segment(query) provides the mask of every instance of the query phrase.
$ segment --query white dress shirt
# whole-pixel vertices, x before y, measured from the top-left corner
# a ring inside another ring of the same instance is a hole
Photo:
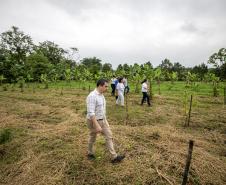
[[[148,91],[147,87],[148,89],[147,85],[148,84],[144,82],[142,85],[142,92],[147,92]]]
[[[105,119],[106,117],[106,103],[104,95],[98,92],[96,88],[95,90],[90,93],[87,97],[86,101],[87,105],[87,119],[91,120],[91,117],[94,116],[95,116],[97,120],[100,119]]]

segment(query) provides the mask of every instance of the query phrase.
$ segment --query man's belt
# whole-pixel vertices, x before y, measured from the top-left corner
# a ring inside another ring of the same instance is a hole
[[[102,121],[104,119],[97,119],[97,121]]]

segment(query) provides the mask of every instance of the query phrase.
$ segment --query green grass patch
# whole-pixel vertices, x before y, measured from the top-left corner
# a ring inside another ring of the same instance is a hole
[[[0,144],[3,144],[10,141],[12,137],[12,133],[10,129],[6,128],[5,128],[1,130],[0,131]]]

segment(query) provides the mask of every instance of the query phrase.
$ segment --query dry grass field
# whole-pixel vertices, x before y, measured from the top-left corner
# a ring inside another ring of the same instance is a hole
[[[115,106],[115,98],[108,93],[106,95],[108,120],[113,132],[115,147],[120,154],[125,154],[126,158],[122,163],[115,165],[111,164],[109,154],[106,150],[104,138],[99,136],[95,145],[96,161],[87,161],[86,154],[88,131],[85,121],[86,110],[85,99],[88,94],[87,90],[69,89],[63,89],[63,96],[60,89],[36,89],[34,94],[30,88],[21,93],[19,89],[4,91],[0,90],[0,131],[3,138],[4,133],[8,133],[8,139],[0,144],[0,184],[15,185],[49,185],[62,184],[67,185],[100,184],[132,184],[136,185],[143,184],[161,185],[166,184],[181,184],[188,150],[188,140],[194,140],[194,146],[189,175],[188,184],[213,185],[226,185],[226,108],[223,104],[222,97],[214,98],[210,96],[200,95],[194,96],[194,105],[192,110],[190,127],[184,127],[185,116],[182,96],[162,95],[154,95],[153,107],[140,106],[141,94],[129,94],[128,100],[129,117],[127,121],[125,108]]]

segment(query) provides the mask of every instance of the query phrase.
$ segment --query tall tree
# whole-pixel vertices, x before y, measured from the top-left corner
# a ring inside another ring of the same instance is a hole
[[[144,62],[144,66],[145,64],[149,66],[149,68],[153,68],[153,66],[151,62],[149,61],[145,63]]]
[[[15,60],[17,64],[24,64],[26,56],[32,52],[34,45],[30,36],[24,34],[24,32],[20,31],[18,27],[12,26],[11,30],[4,32],[1,35],[1,41],[0,45],[1,49],[10,54],[11,59]]]
[[[212,54],[209,58],[208,62],[209,64],[213,64],[215,67],[219,69],[219,75],[221,79],[226,79],[226,48],[222,48],[216,53]]]
[[[119,64],[116,70],[117,71],[123,70],[123,68],[122,64]]]
[[[109,63],[104,63],[102,68],[102,72],[107,73],[105,72],[112,71],[112,65]]]
[[[172,71],[173,65],[170,61],[170,60],[166,58],[166,60],[165,58],[159,66],[160,67],[164,77],[165,77],[165,80],[170,80],[169,75]]]
[[[200,80],[202,81],[203,80],[205,75],[208,71],[208,66],[206,64],[202,63],[203,64],[197,65],[192,69],[192,73],[195,73],[199,79]]]
[[[172,70],[173,72],[177,72],[178,78],[178,80],[185,80],[186,76],[186,71],[185,67],[178,62],[177,62],[173,64]]]
[[[36,81],[40,80],[41,73],[42,74],[50,74],[48,73],[52,70],[53,66],[43,54],[34,53],[27,57],[25,66],[27,73],[27,74],[31,75],[32,78]]]
[[[0,49],[1,53],[0,60],[0,72],[4,74],[8,80],[13,81],[11,80],[15,80],[20,76],[24,76],[24,65],[26,58],[26,56],[30,54],[33,50],[34,45],[30,36],[29,36],[23,33],[25,32],[20,31],[18,27],[13,26],[9,31],[4,32],[0,35],[1,39],[0,44]]]
[[[102,67],[101,60],[95,57],[91,58],[85,58],[81,61],[81,65],[82,63],[88,70],[89,68],[89,70],[92,74],[96,74],[100,72],[102,69]]]
[[[161,94],[160,89],[160,83],[162,78],[162,74],[161,67],[160,69],[159,67],[155,69],[154,74],[153,74],[155,79],[156,79],[158,86],[159,96]]]
[[[40,42],[38,46],[36,46],[36,49],[37,53],[41,53],[46,57],[47,57],[50,62],[55,65],[59,64],[60,63],[63,58],[64,60],[64,56],[67,52],[64,49],[60,47],[56,44],[54,42],[48,41],[43,41],[45,42]]]
[[[128,72],[130,70],[130,66],[126,63],[124,64],[122,65],[124,66],[122,66],[124,70],[124,71]]]

